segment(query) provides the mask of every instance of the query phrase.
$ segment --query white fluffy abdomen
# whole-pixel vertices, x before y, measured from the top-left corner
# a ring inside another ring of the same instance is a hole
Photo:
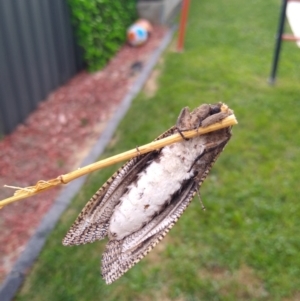
[[[119,240],[136,231],[142,228],[145,224],[149,222],[155,214],[160,212],[163,206],[170,201],[173,194],[180,189],[183,181],[190,178],[193,174],[189,171],[196,158],[203,152],[204,146],[201,142],[201,136],[190,140],[173,144],[164,148],[161,152],[158,159],[154,161],[144,170],[140,173],[137,180],[129,186],[127,192],[121,197],[119,205],[116,208],[110,220],[109,235],[113,238]]]

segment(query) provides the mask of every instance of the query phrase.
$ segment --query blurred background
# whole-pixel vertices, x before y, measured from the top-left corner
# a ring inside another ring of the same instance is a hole
[[[182,107],[188,106],[192,109],[203,103],[225,102],[233,109],[239,122],[233,129],[233,137],[213,168],[200,191],[207,211],[202,211],[199,202],[195,200],[163,241],[147,256],[121,278],[110,286],[105,285],[99,273],[101,255],[105,247],[105,241],[69,248],[61,246],[61,240],[86,202],[116,169],[116,166],[92,174],[82,189],[62,216],[14,300],[300,300],[300,292],[299,179],[300,134],[298,129],[300,92],[299,49],[295,41],[281,44],[276,80],[271,86],[269,82],[283,2],[278,0],[241,2],[236,0],[197,1],[191,0],[187,23],[184,51],[177,52],[177,35],[163,54],[144,87],[132,104],[102,156],[107,157],[151,141],[174,124]],[[89,150],[118,106],[120,101],[166,33],[171,19],[179,23],[178,1],[116,1],[94,0],[10,1],[0,0],[0,134],[0,184],[29,185],[42,178],[47,179],[70,170],[78,164],[78,153],[83,149]],[[0,211],[1,239],[1,281],[5,277],[56,196],[56,192],[42,197],[25,200]],[[126,30],[140,16],[148,18],[154,27],[146,44],[136,47],[126,45]],[[284,32],[293,34],[285,17]],[[0,192],[3,198],[7,196],[7,192]]]

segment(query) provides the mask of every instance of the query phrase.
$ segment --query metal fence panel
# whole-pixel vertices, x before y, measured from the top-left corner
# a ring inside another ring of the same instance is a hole
[[[34,110],[39,102],[46,98],[48,94],[71,77],[83,67],[83,63],[81,53],[75,41],[71,24],[69,11],[66,0],[0,0],[0,135],[9,133]]]

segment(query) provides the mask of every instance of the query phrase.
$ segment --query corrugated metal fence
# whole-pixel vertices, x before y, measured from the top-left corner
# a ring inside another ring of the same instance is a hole
[[[0,0],[0,135],[11,132],[17,124],[23,122],[30,112],[34,110],[39,102],[46,98],[47,94],[52,91],[75,74],[83,65],[79,49],[75,44],[68,7],[65,0]]]

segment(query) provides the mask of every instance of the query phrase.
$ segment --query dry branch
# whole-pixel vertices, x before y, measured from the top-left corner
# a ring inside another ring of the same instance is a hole
[[[16,201],[29,197],[54,187],[59,185],[68,183],[73,180],[89,173],[125,160],[159,149],[165,146],[182,140],[181,134],[175,134],[159,140],[157,140],[139,147],[105,159],[83,167],[69,173],[47,181],[38,181],[36,185],[23,188],[17,188],[17,189],[12,197],[0,201],[0,209],[4,206]],[[230,116],[217,123],[204,128],[200,127],[194,130],[184,132],[184,136],[187,138],[191,138],[237,124],[237,121],[234,115],[230,115]],[[8,187],[15,188],[17,187],[5,186]]]

